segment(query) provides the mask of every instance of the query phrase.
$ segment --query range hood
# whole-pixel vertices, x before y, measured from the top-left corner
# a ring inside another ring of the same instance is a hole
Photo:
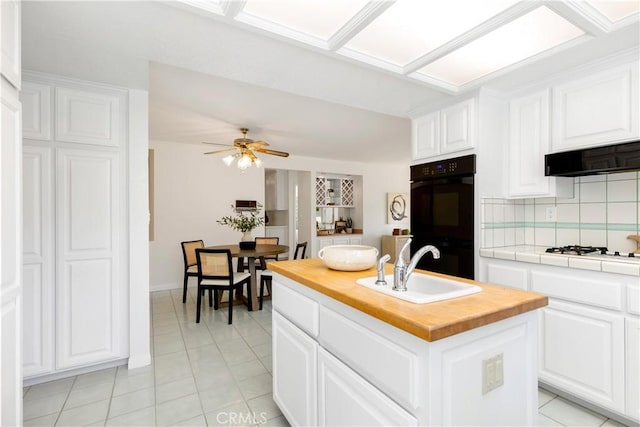
[[[545,176],[556,176],[571,177],[611,173],[640,170],[640,141],[636,141],[616,144],[612,145],[588,148],[572,151],[556,153],[545,155]]]

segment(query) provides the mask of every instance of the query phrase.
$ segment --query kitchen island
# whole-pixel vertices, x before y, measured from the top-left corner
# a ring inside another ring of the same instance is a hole
[[[429,304],[414,304],[378,293],[356,283],[357,279],[376,275],[375,269],[358,272],[340,272],[327,269],[319,258],[269,263],[273,273],[273,398],[292,425],[533,425],[537,420],[537,309],[547,305],[547,298],[539,294],[461,279],[481,287],[483,292],[468,296]],[[387,273],[393,268],[389,263]]]

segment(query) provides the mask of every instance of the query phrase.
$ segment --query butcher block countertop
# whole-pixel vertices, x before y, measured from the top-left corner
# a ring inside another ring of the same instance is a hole
[[[428,304],[415,304],[376,292],[356,283],[356,279],[374,276],[377,274],[375,267],[368,270],[357,272],[343,272],[328,269],[320,259],[304,259],[287,261],[269,262],[269,269],[303,285],[427,341],[435,341],[546,306],[548,302],[547,297],[540,294],[459,278],[454,279],[482,287],[482,292],[467,296]],[[390,275],[393,271],[393,264],[386,264],[386,273]],[[451,276],[421,271],[436,276],[451,278]]]

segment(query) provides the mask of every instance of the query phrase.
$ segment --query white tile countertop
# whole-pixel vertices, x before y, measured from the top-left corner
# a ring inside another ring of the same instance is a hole
[[[480,256],[485,257],[541,264],[586,270],[599,271],[635,276],[640,276],[640,259],[630,259],[622,257],[610,257],[605,260],[601,258],[585,256],[586,255],[570,255],[554,253],[545,253],[546,247],[540,246],[520,245],[522,246],[511,246],[492,248],[484,248],[480,249]]]

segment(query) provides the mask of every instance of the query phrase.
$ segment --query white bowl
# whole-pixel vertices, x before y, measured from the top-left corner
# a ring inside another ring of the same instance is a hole
[[[375,247],[360,245],[334,245],[324,247],[319,251],[318,255],[324,262],[327,267],[334,270],[347,271],[357,271],[366,270],[374,266],[377,259],[378,251]]]

